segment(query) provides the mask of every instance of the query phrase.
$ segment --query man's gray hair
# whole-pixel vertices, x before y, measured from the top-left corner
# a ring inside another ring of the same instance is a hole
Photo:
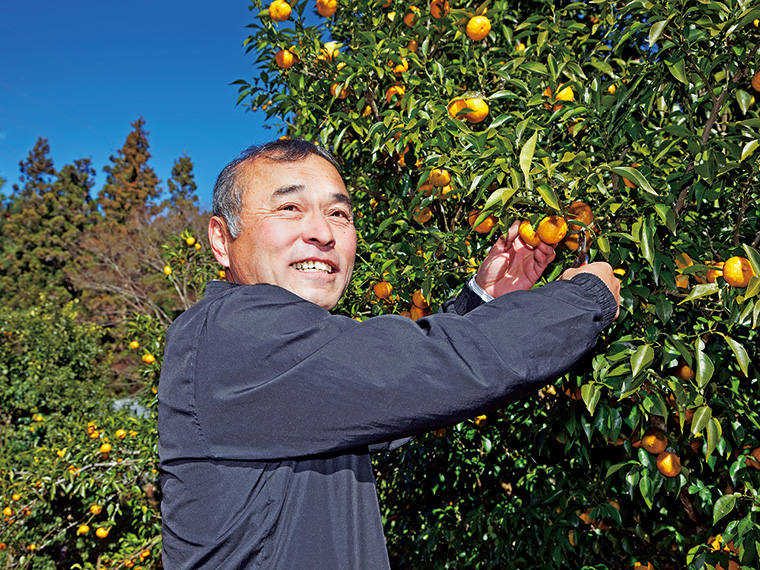
[[[221,171],[214,185],[212,207],[213,215],[221,217],[225,220],[228,230],[233,239],[237,238],[242,231],[241,216],[243,206],[244,182],[244,177],[242,165],[251,164],[256,160],[262,158],[276,162],[289,163],[305,160],[310,155],[316,155],[328,161],[340,174],[340,167],[336,159],[328,150],[303,139],[281,139],[258,146],[252,146],[244,150]]]

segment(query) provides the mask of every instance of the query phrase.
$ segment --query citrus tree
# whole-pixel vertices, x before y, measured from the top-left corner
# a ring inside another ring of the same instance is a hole
[[[551,281],[573,263],[606,259],[622,280],[622,314],[580,366],[530,399],[418,439],[414,444],[376,461],[377,479],[393,565],[416,568],[622,568],[733,568],[758,566],[760,425],[757,412],[760,257],[757,94],[760,87],[760,7],[748,1],[588,3],[431,1],[254,2],[246,47],[257,65],[256,77],[239,80],[239,104],[266,116],[282,136],[307,138],[329,148],[342,160],[344,178],[354,197],[360,248],[355,278],[339,310],[358,318],[391,312],[417,318],[433,310],[470,276],[497,234],[522,219],[524,240],[538,239],[557,244],[557,259],[544,276]]]
[[[162,356],[165,325],[154,316],[136,315],[126,328],[128,337],[115,344],[105,341],[102,327],[81,323],[81,311],[75,302],[60,309],[42,298],[39,306],[24,310],[0,309],[0,438],[4,452],[0,458],[0,567],[37,569],[72,568],[157,568],[161,566],[160,483],[158,473],[156,395]],[[224,278],[212,264],[213,256],[189,229],[169,239],[163,250],[164,270],[156,275],[175,291],[179,304],[201,294],[203,284],[213,278]],[[124,350],[141,364],[134,374],[119,376],[127,383],[117,384],[110,366],[114,359],[125,363]]]

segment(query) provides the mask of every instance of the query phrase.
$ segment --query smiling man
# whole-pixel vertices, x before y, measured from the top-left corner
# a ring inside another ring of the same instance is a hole
[[[222,170],[214,190],[214,215],[209,224],[209,240],[217,260],[226,268],[229,282],[209,282],[204,299],[179,317],[168,331],[159,394],[159,447],[162,480],[163,566],[168,569],[389,569],[369,452],[401,445],[414,436],[501,407],[559,377],[595,345],[597,334],[618,315],[619,287],[608,264],[596,263],[564,272],[561,280],[530,290],[555,254],[550,246],[529,247],[517,237],[517,224],[498,240],[474,277],[439,313],[416,322],[391,314],[362,322],[330,313],[350,282],[356,247],[351,201],[332,155],[306,141],[287,140],[249,149]],[[548,339],[537,347],[534,338]]]

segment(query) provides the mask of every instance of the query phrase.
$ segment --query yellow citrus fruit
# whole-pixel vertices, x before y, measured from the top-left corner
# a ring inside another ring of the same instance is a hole
[[[167,265],[163,268],[163,271],[167,276],[171,275],[172,271],[171,267]]]
[[[428,206],[421,209],[417,206],[414,210],[414,213],[416,221],[421,224],[424,224],[429,221],[432,217],[432,212]]]
[[[713,268],[708,270],[706,275],[708,283],[715,283],[718,277],[722,277],[723,273],[724,262],[708,262],[705,264]]]
[[[90,528],[87,524],[83,524],[81,525],[80,525],[77,531],[77,535],[83,535],[88,533],[90,529]]]
[[[139,348],[140,345],[138,341],[135,340],[130,342],[129,347],[134,350],[138,348]]]
[[[555,216],[548,216],[541,220],[536,233],[541,240],[548,244],[553,245],[558,243],[564,238],[567,233],[567,222],[560,216],[553,215]]]
[[[286,1],[282,0],[274,0],[269,7],[269,14],[272,19],[276,21],[281,22],[287,20],[290,16],[292,10],[290,5]]]
[[[432,315],[431,309],[427,308],[423,309],[416,306],[417,305],[412,305],[410,309],[410,314],[412,319],[416,321],[421,318]]]
[[[393,68],[394,74],[399,75],[409,70],[409,65],[406,58],[401,57],[400,60],[401,62],[398,64],[396,64],[392,61],[389,62],[389,66]]]
[[[94,505],[91,505],[89,510],[93,515],[97,515],[101,513],[102,511],[102,506],[96,504],[92,504]]]
[[[416,40],[412,39],[408,41],[407,48],[410,52],[416,53],[418,49],[418,43]]]
[[[528,245],[532,247],[537,247],[541,242],[541,240],[531,225],[529,221],[525,220],[520,223],[519,229],[519,235],[523,242]]]
[[[294,54],[289,50],[280,49],[275,56],[275,61],[278,66],[283,69],[288,69],[292,67],[296,59]]]
[[[750,279],[754,276],[754,272],[749,262],[746,258],[739,256],[734,256],[725,261],[723,268],[723,278],[728,284],[734,287],[746,287],[749,283]]]
[[[489,108],[487,102],[481,98],[469,98],[465,101],[466,107],[473,110],[464,115],[466,120],[471,123],[479,123],[487,117],[489,112]]]
[[[142,356],[142,360],[147,364],[151,364],[155,362],[155,358],[152,354],[148,353],[147,353]]]
[[[413,26],[416,22],[418,18],[420,11],[418,7],[414,6],[410,6],[409,9],[410,10],[404,17],[404,23],[408,26]]]
[[[438,199],[447,199],[451,197],[458,197],[455,193],[454,187],[450,184],[439,188],[437,195]]]
[[[675,477],[679,475],[681,471],[681,465],[680,460],[676,454],[667,451],[663,451],[658,456],[656,462],[658,470],[667,477]]]
[[[481,212],[474,210],[470,212],[468,218],[468,222],[475,232],[480,233],[489,233],[496,224],[497,220],[494,216],[490,215],[486,218],[479,224],[475,227],[474,225]]]
[[[107,443],[103,443],[100,447],[100,452],[104,454],[106,454],[110,452],[112,448],[111,444]]]
[[[695,379],[696,375],[695,371],[689,366],[685,362],[677,366],[672,374],[684,381],[690,381]]]
[[[186,242],[188,246],[192,246],[194,245],[196,241],[194,237],[193,236],[189,236],[186,240]]]
[[[439,188],[446,186],[450,183],[451,179],[450,173],[446,169],[440,168],[436,168],[431,171],[428,179],[430,183],[434,186]]]
[[[11,499],[14,501],[19,501],[21,498],[20,494],[16,493],[14,493],[13,495],[12,493]]]
[[[486,16],[481,15],[470,18],[466,26],[466,34],[471,40],[478,41],[482,40],[490,33],[491,27],[490,21]]]
[[[338,99],[344,100],[349,96],[350,90],[345,87],[341,89],[340,84],[336,82],[332,84],[331,89],[331,94]]]
[[[436,19],[440,19],[446,16],[449,12],[449,4],[448,0],[432,0],[430,7],[430,12],[432,17]]]
[[[655,569],[651,562],[647,562],[646,564],[636,561],[633,566],[634,569],[655,570]]]
[[[317,0],[317,10],[320,15],[324,17],[331,17],[336,12],[337,8],[337,0]]]
[[[96,535],[97,537],[102,539],[107,537],[109,533],[109,530],[103,527],[99,527],[96,531]]]
[[[220,270],[219,269],[218,274],[219,279],[224,280],[226,279],[226,271],[224,270]]]
[[[754,90],[756,91],[760,91],[760,71],[759,71],[754,74],[754,75],[752,79],[751,84]]]
[[[475,423],[477,427],[484,427],[487,423],[487,416],[485,415],[478,415],[474,420]]]
[[[381,281],[373,286],[373,290],[376,297],[382,300],[387,299],[391,294],[392,290],[392,286],[389,282],[385,281]]]
[[[526,47],[527,46],[523,43],[521,42],[515,47],[516,51],[520,52],[525,51]]]
[[[652,427],[643,435],[641,442],[641,446],[647,451],[655,455],[658,455],[667,449],[668,440],[666,435],[661,431]]]
[[[116,430],[115,435],[117,439],[123,439],[125,438],[127,434],[126,430],[120,428]]]
[[[453,118],[457,118],[457,116],[464,108],[468,107],[466,99],[457,99],[450,102],[447,107],[449,115]]]
[[[616,91],[616,86],[614,83],[610,85],[607,90],[610,94],[614,94]]]
[[[582,201],[575,201],[567,208],[569,232],[578,231],[582,227],[572,222],[575,220],[584,224],[585,226],[590,227],[594,219],[594,215],[590,206],[586,203]]]
[[[336,42],[328,42],[324,44],[324,48],[320,50],[320,54],[317,58],[318,60],[331,61],[339,55],[340,51]]]
[[[5,507],[3,510],[3,514],[4,516],[9,517],[13,516],[14,512],[13,511],[10,507]]]
[[[423,294],[421,289],[417,289],[414,293],[412,297],[412,301],[415,306],[421,309],[429,308],[429,303],[425,298]]]
[[[396,84],[388,88],[386,92],[386,99],[389,104],[392,103],[394,97],[397,97],[396,105],[398,106],[400,104],[401,100],[405,94],[405,86],[400,84]]]
[[[435,190],[435,188],[428,180],[418,188],[418,192],[422,192],[425,197],[432,195]]]

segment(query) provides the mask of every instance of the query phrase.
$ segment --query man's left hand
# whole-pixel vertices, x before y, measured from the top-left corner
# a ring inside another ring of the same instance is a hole
[[[546,268],[555,259],[555,251],[552,246],[542,242],[535,248],[527,245],[518,237],[519,221],[515,221],[509,229],[506,235],[502,235],[491,249],[488,255],[479,268],[476,277],[476,282],[482,289],[495,298],[513,291],[531,289]]]

